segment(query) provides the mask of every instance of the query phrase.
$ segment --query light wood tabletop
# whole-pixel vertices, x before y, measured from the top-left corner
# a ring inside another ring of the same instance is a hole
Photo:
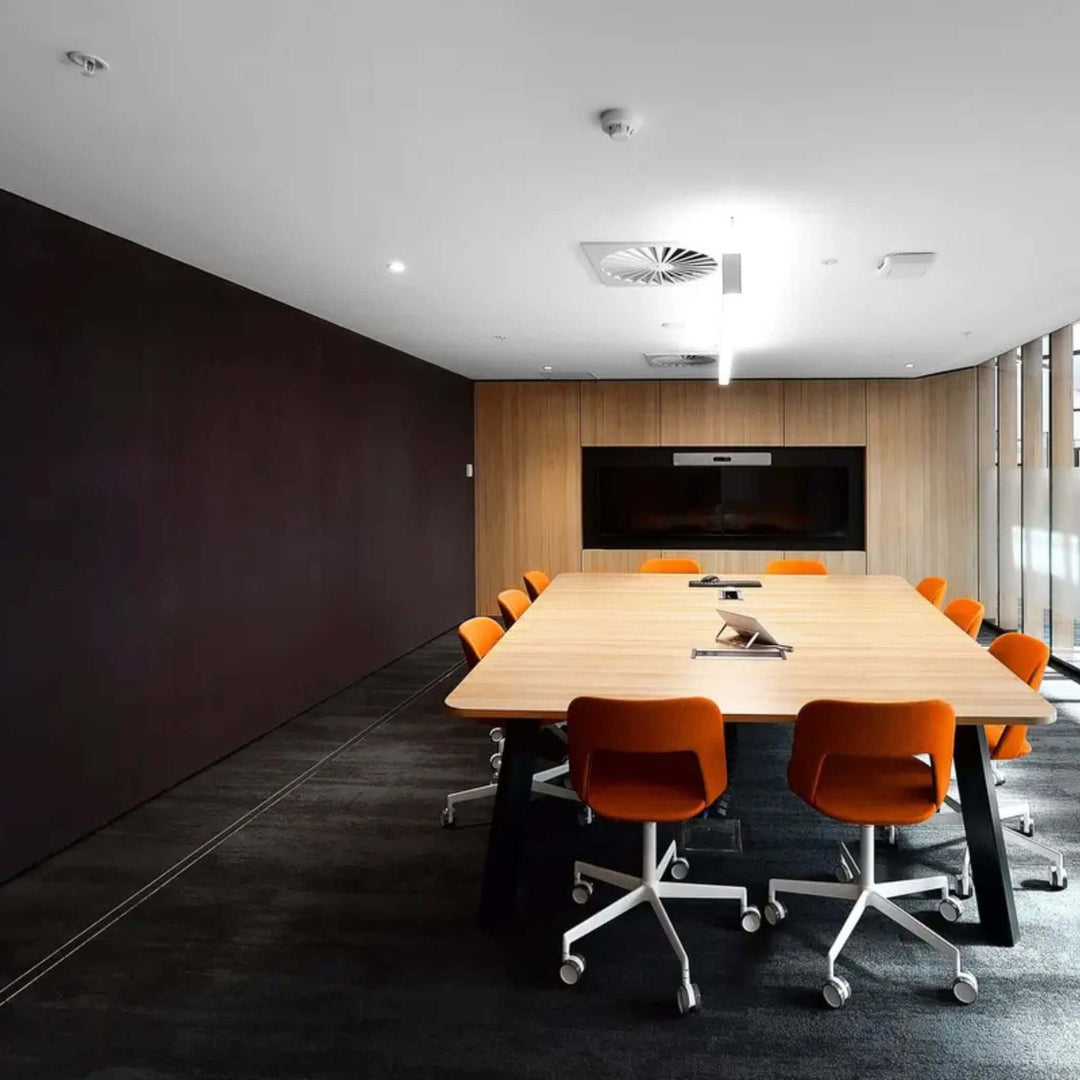
[[[646,699],[698,695],[715,700],[728,722],[793,722],[801,706],[816,697],[880,701],[940,698],[952,704],[960,724],[1004,723],[1047,724],[1055,719],[1054,707],[1011,673],[898,576],[754,576],[762,587],[742,589],[742,601],[720,601],[717,588],[689,588],[690,576],[659,574],[561,574],[478,666],[471,671],[445,700],[450,714],[479,719],[563,720],[570,701],[581,694]],[[787,658],[691,658],[691,649],[715,648],[714,639],[723,621],[716,609],[725,608],[757,617],[777,640],[794,647]]]

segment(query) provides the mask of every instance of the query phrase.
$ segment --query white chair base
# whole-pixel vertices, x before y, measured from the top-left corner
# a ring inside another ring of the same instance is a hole
[[[533,793],[580,803],[577,793],[570,787],[551,782],[567,775],[570,769],[566,762],[533,774],[531,789]],[[447,796],[446,804],[441,813],[441,822],[444,827],[453,827],[456,823],[455,807],[459,804],[487,798],[494,798],[498,785],[497,780],[488,784],[452,793]],[[592,810],[586,807],[583,811],[583,823],[592,823]]]
[[[1019,829],[1006,826],[1002,831],[1005,838],[1025,849],[1045,858],[1048,863],[1048,876],[1051,887],[1059,890],[1067,887],[1068,880],[1062,852],[1034,838],[1035,826],[1034,818],[1028,800],[1016,800],[998,799],[999,819],[1004,823],[1015,818],[1020,818]],[[957,894],[965,899],[972,895],[970,852],[965,845],[962,868],[957,878]],[[959,797],[950,793],[944,802],[952,811],[963,812]]]
[[[1068,883],[1067,872],[1064,864],[1063,853],[1022,832],[1006,827],[1001,831],[1006,839],[1034,853],[1042,856],[1048,860],[1048,876],[1051,887],[1057,890],[1065,889]],[[971,878],[970,850],[965,846],[962,868],[957,880],[957,895],[963,898],[968,898],[974,893]]]
[[[576,903],[587,903],[593,892],[592,881],[599,881],[626,890],[626,894],[570,929],[563,935],[560,977],[567,986],[577,984],[585,970],[585,958],[571,952],[572,944],[642,903],[649,903],[680,964],[680,984],[677,1001],[680,1012],[686,1013],[697,1008],[701,1001],[700,991],[691,980],[689,959],[663,904],[663,899],[735,900],[739,902],[741,926],[748,932],[759,930],[761,923],[760,911],[747,903],[747,890],[743,887],[689,883],[683,880],[689,871],[688,861],[678,857],[675,841],[671,843],[659,862],[656,856],[656,822],[643,823],[642,875],[638,877],[579,861],[575,862],[573,896]],[[660,881],[670,867],[674,881]]]
[[[842,848],[858,880],[849,884],[787,879],[770,879],[765,916],[770,925],[776,925],[786,917],[786,908],[777,898],[777,894],[786,893],[853,900],[854,904],[827,955],[827,978],[822,990],[826,1002],[835,1009],[844,1005],[850,997],[851,991],[846,979],[836,975],[835,964],[844,946],[867,908],[872,907],[953,961],[953,994],[959,1002],[969,1004],[977,998],[978,986],[975,977],[962,969],[959,949],[894,903],[891,898],[929,892],[940,892],[939,913],[949,921],[955,922],[962,915],[962,904],[949,894],[949,879],[945,875],[877,883],[874,876],[875,830],[873,826],[862,826],[860,830],[860,860],[856,862],[844,844]]]

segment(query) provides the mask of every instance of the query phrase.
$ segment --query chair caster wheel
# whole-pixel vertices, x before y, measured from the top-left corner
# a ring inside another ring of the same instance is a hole
[[[837,976],[831,976],[822,987],[822,995],[826,1003],[833,1009],[838,1009],[844,1006],[851,996],[850,986],[845,978]]]
[[[489,732],[489,737],[491,741],[497,744],[503,741],[504,737],[504,730],[500,727],[492,727]]]
[[[498,773],[501,767],[501,753],[497,752],[490,755],[489,762],[490,766],[494,773]]]
[[[448,806],[443,808],[440,815],[440,822],[442,827],[447,829],[455,827],[456,822],[456,816],[452,807]]]
[[[950,896],[941,900],[938,905],[938,909],[939,913],[944,920],[951,923],[958,922],[963,913],[963,906],[960,900],[954,896]]]
[[[1051,887],[1056,890],[1063,890],[1067,887],[1068,881],[1067,872],[1063,867],[1060,871],[1056,864],[1050,867],[1049,878]]]
[[[776,926],[787,917],[786,907],[778,900],[771,900],[766,903],[764,910],[764,917],[770,926]]]
[[[677,996],[677,1003],[680,1014],[685,1014],[695,1011],[700,1007],[701,1001],[701,996],[700,991],[696,983],[691,983],[687,985],[680,986]]]
[[[559,974],[561,980],[565,985],[572,986],[578,983],[585,971],[585,961],[583,957],[577,954],[571,954],[561,963]]]
[[[887,826],[883,828],[883,836],[884,840],[887,845],[895,847],[898,843],[899,834],[896,826]]]
[[[837,864],[834,872],[837,881],[843,884],[850,884],[854,879],[854,875],[848,864],[841,862]]]
[[[682,857],[676,857],[672,862],[670,866],[670,872],[671,878],[677,881],[683,881],[689,876],[689,864],[688,860]]]
[[[976,977],[966,972],[961,972],[954,981],[952,987],[953,994],[957,1001],[964,1005],[970,1005],[976,1000],[978,993],[978,985]]]
[[[592,882],[583,879],[575,882],[572,891],[572,898],[575,903],[579,905],[583,905],[587,904],[593,894],[593,886]]]
[[[754,933],[758,931],[762,924],[762,916],[760,910],[755,906],[750,905],[744,910],[741,916],[741,926],[744,931],[750,933]]]
[[[594,814],[591,808],[585,807],[578,811],[577,818],[578,824],[582,826],[592,825],[594,818]]]
[[[956,883],[955,894],[959,899],[963,900],[970,899],[973,895],[973,890],[970,881],[965,882],[962,878],[958,878]]]
[[[1021,819],[1019,830],[1022,835],[1029,838],[1035,836],[1035,825],[1034,816],[1029,816]]]

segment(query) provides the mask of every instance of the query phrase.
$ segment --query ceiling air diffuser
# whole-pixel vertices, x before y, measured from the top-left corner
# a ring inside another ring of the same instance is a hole
[[[689,283],[708,277],[718,269],[718,261],[709,255],[687,247],[661,242],[642,242],[638,243],[583,243],[582,247],[602,284],[608,287],[653,287]]]

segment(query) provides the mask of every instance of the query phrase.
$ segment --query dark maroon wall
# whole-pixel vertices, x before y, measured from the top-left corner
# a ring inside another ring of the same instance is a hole
[[[463,466],[472,459],[472,386],[467,380],[7,193],[0,192],[0,471],[3,516],[0,577],[5,639],[0,645],[0,881],[471,614],[473,587],[472,491]]]

